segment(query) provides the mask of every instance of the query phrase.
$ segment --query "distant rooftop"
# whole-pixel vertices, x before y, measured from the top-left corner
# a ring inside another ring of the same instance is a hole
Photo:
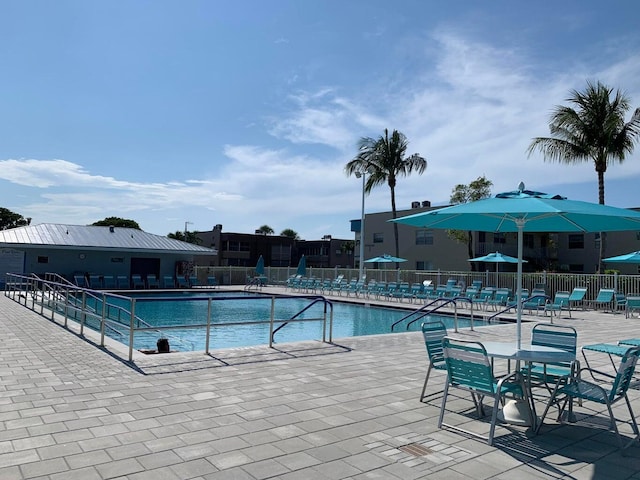
[[[216,250],[131,228],[104,226],[94,226],[51,224],[40,224],[4,230],[0,230],[0,247],[30,247],[43,246],[67,248],[80,248],[102,250],[106,249],[148,251],[169,251],[175,253],[185,253],[207,255],[216,255]]]

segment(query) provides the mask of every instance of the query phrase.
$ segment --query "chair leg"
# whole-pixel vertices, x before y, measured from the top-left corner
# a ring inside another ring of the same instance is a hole
[[[429,364],[428,370],[426,376],[421,394],[420,400],[421,402],[423,401],[425,397],[425,393],[427,385],[432,368],[433,370],[433,365],[430,361]]]
[[[558,385],[556,385],[543,413],[538,422],[537,429],[536,427],[535,434],[537,435],[543,424],[545,418],[550,408],[553,404],[557,402],[555,397],[558,389]],[[559,414],[559,418],[561,417],[564,406]]]
[[[500,395],[498,392],[494,398],[494,403],[492,411],[492,415],[489,434],[488,441],[488,445],[493,446],[493,441],[496,424]]]
[[[441,407],[441,409],[438,421],[438,428],[442,428],[443,421],[446,404],[447,397],[448,397],[449,384],[449,380],[447,377],[447,381],[445,385]]]

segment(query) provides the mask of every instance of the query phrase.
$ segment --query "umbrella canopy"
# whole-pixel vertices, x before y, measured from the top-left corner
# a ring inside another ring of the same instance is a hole
[[[514,264],[518,263],[518,258],[513,257],[503,254],[499,252],[495,252],[483,256],[470,259],[467,261],[476,262],[487,262],[496,264],[496,286],[497,286],[499,267],[500,263],[510,263]],[[527,263],[527,261],[523,259],[523,263]]]
[[[264,275],[264,259],[262,255],[260,255],[255,268],[255,271],[257,275]]]
[[[306,274],[306,256],[302,255],[299,261],[297,268],[297,275],[305,276]]]
[[[518,263],[518,258],[505,255],[499,252],[495,252],[487,255],[470,259],[467,261],[478,262],[503,263]],[[523,259],[523,263],[527,263],[527,261]]]
[[[374,257],[372,258],[364,261],[364,263],[398,263],[405,262],[408,260],[401,258],[397,257],[386,254],[383,254],[385,255]]]
[[[604,262],[630,263],[635,264],[640,263],[640,251],[631,252],[626,254],[621,255],[607,258],[603,259]]]
[[[522,182],[517,191],[502,193],[490,198],[412,215],[392,220],[399,223],[428,228],[499,232],[518,232],[517,297],[517,347],[521,347],[521,326],[522,304],[521,300],[522,272],[523,232],[592,232],[640,230],[640,213],[630,210],[586,202],[569,200],[561,196],[526,190]]]

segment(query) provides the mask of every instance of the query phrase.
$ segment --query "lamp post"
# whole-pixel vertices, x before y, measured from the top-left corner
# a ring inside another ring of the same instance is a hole
[[[365,216],[365,184],[366,170],[362,170],[361,172],[356,172],[355,174],[356,178],[362,178],[362,194],[361,217],[360,234],[359,257],[359,280],[364,280],[364,238]]]

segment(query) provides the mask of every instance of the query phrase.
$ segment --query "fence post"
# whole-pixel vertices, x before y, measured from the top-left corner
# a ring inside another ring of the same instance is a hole
[[[212,302],[211,297],[208,298],[207,319],[206,339],[205,344],[205,352],[208,356],[209,352],[210,336],[211,314],[211,310]]]
[[[275,300],[275,296],[271,296],[271,309],[270,318],[269,339],[269,348],[272,348],[273,342],[273,330],[274,322]]]
[[[131,312],[130,321],[129,356],[129,361],[132,361],[133,353],[134,332],[135,310],[136,299],[134,297],[131,302]]]

